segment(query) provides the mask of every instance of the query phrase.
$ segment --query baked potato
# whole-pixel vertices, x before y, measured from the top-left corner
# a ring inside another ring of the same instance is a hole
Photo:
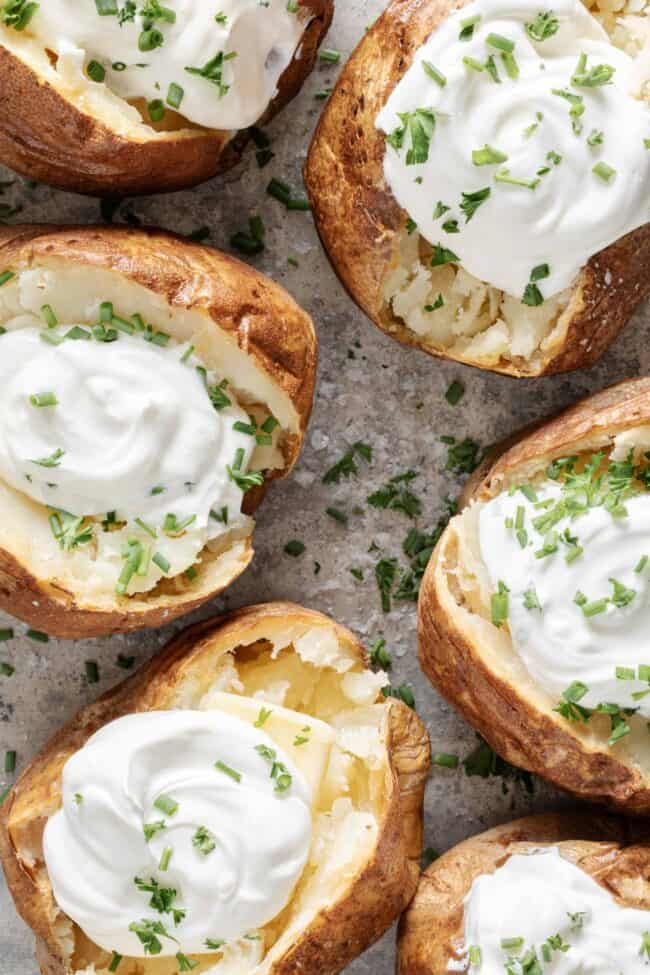
[[[495,973],[505,971],[542,972],[550,961],[557,975],[585,970],[598,975],[620,970],[628,975],[644,972],[647,961],[647,936],[650,896],[647,880],[650,855],[647,830],[621,820],[583,812],[566,812],[524,818],[495,828],[466,840],[442,856],[423,873],[416,896],[400,921],[398,975],[437,975],[446,971]],[[500,898],[489,903],[489,896],[500,894]],[[513,960],[511,969],[505,967],[509,957]]]
[[[536,376],[588,366],[602,354],[650,291],[650,233],[645,203],[650,170],[641,139],[650,119],[643,59],[633,60],[647,37],[648,15],[631,4],[587,3],[590,14],[577,1],[532,9],[528,0],[509,6],[489,0],[468,4],[454,0],[393,0],[364,37],[344,69],[317,128],[304,173],[318,232],[335,270],[353,299],[379,328],[400,341],[434,355],[514,376]],[[612,116],[631,110],[624,136],[595,121],[598,99],[616,97],[613,79],[634,76],[634,98],[625,91]],[[628,139],[634,139],[636,160],[621,191],[640,194],[621,224],[627,204],[610,194],[622,174],[604,160]],[[575,67],[583,49],[610,62],[583,70]]]
[[[218,12],[195,0],[175,0],[170,5],[124,0],[79,5],[72,0],[45,0],[39,4],[20,0],[4,0],[0,5],[0,161],[28,178],[80,193],[120,196],[168,191],[196,185],[237,163],[248,140],[248,127],[265,124],[297,94],[314,64],[320,42],[327,31],[333,14],[333,0],[301,0],[289,6],[284,0],[272,0],[261,5],[254,0],[222,0]]]
[[[422,667],[439,691],[472,723],[502,757],[577,795],[634,813],[650,811],[648,696],[648,582],[647,573],[650,436],[650,380],[643,378],[620,383],[586,399],[494,451],[470,479],[461,500],[461,510],[444,531],[424,575],[419,604],[419,656]]]
[[[16,226],[0,229],[0,399],[0,606],[41,631],[72,638],[161,625],[209,600],[242,573],[252,558],[252,517],[270,480],[288,474],[298,455],[312,403],[317,352],[313,323],[282,288],[234,258],[163,232],[108,228]]]
[[[37,956],[44,975],[118,971],[119,975],[169,975],[179,968],[178,952],[184,953],[185,926],[161,917],[179,944],[161,935],[164,946],[157,954],[139,947],[133,958],[124,953],[114,970],[114,953],[94,943],[63,911],[52,894],[52,876],[66,892],[84,890],[98,912],[119,937],[129,936],[115,927],[125,902],[138,895],[131,876],[138,869],[148,877],[155,864],[120,857],[107,816],[99,813],[92,779],[111,762],[91,762],[82,785],[74,785],[74,764],[124,722],[147,719],[171,723],[165,739],[165,774],[177,765],[173,724],[185,716],[197,721],[218,713],[238,716],[238,734],[270,736],[277,761],[284,754],[283,774],[295,764],[290,794],[278,799],[289,821],[294,814],[289,797],[304,771],[312,783],[312,837],[305,866],[281,910],[249,935],[196,954],[180,964],[183,971],[271,975],[313,971],[333,975],[383,933],[412,898],[419,876],[423,792],[429,766],[429,736],[415,713],[402,702],[381,693],[386,677],[368,670],[366,654],[354,635],[323,615],[292,604],[272,603],[243,609],[182,632],[146,667],[80,713],[43,748],[14,786],[1,810],[0,856],[17,909],[37,937]],[[175,830],[152,823],[148,842],[174,845],[168,873],[157,873],[161,884],[166,877],[181,891],[189,922],[193,876],[172,873],[181,856],[183,805],[190,803],[176,771],[165,802],[154,802],[152,819],[174,816],[173,798],[178,808]],[[83,815],[87,804],[90,824],[101,821],[106,828],[79,862],[68,845],[67,869],[57,855],[57,821],[72,809]],[[139,831],[146,813],[136,797],[146,791],[154,798],[154,778],[143,774],[153,767],[142,748],[138,762],[131,762],[132,738],[118,755],[118,783],[103,796],[114,796],[128,779]],[[235,896],[204,888],[201,909],[218,928],[221,914],[260,908],[235,883]],[[256,831],[244,831],[236,857],[242,872],[246,871],[256,843],[264,846],[277,826],[270,819]],[[120,863],[126,874],[121,900],[111,903],[114,890],[102,889],[101,872],[108,864]],[[210,763],[212,798],[247,783],[218,775]],[[218,853],[208,851],[214,864],[235,825],[228,819],[216,837]],[[227,753],[232,776],[246,759],[236,754],[234,737]],[[109,860],[104,854],[89,886],[83,878],[100,850],[112,852]],[[180,761],[196,747],[196,737],[185,738]],[[122,823],[124,848],[130,843],[128,816]],[[218,878],[224,867],[221,860],[209,875]],[[220,749],[213,741],[208,753],[214,761]],[[253,802],[241,814],[242,819],[255,811]],[[287,785],[272,771],[279,790]]]

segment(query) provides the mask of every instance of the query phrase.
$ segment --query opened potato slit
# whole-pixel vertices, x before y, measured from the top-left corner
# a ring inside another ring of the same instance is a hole
[[[400,341],[436,355],[515,376],[534,376],[581,367],[597,360],[647,294],[649,238],[645,203],[650,172],[644,133],[650,126],[647,56],[648,16],[644,4],[622,4],[620,10],[571,2],[546,12],[523,0],[513,8],[489,0],[459,5],[394,0],[360,43],[342,74],[317,129],[304,172],[319,234],[337,273],[353,298],[377,326]]]
[[[0,112],[0,161],[24,175],[68,190],[103,195],[162,192],[192,186],[239,162],[252,125],[265,123],[296,95],[311,70],[334,11],[332,0],[299,0],[289,5],[283,0],[270,0],[260,6],[253,0],[225,0],[216,13],[195,0],[179,0],[174,5],[118,3],[79,6],[67,0],[50,0],[46,5],[11,2],[0,8],[0,68],[4,97]]]
[[[4,233],[0,298],[4,419],[0,452],[0,500],[5,512],[0,533],[5,575],[15,583],[0,595],[9,610],[48,632],[71,635],[131,628],[174,617],[211,597],[244,570],[251,557],[252,516],[270,480],[288,474],[297,456],[311,406],[317,345],[310,320],[279,287],[232,259],[165,234],[102,229],[13,228]]]
[[[468,485],[462,509],[443,533],[425,575],[419,610],[419,652],[423,669],[438,688],[473,723],[503,757],[587,799],[598,800],[641,813],[647,811],[650,764],[647,705],[650,671],[647,664],[648,534],[650,417],[647,379],[625,382],[583,401],[490,456]]]
[[[268,604],[187,630],[144,670],[79,714],[32,762],[3,806],[0,848],[5,871],[18,908],[39,938],[38,956],[44,972],[106,975],[119,954],[118,971],[127,975],[171,975],[186,963],[197,972],[279,974],[317,965],[320,972],[334,975],[387,928],[411,897],[418,879],[423,789],[429,766],[429,740],[423,725],[404,704],[381,695],[387,677],[368,671],[364,652],[352,634],[321,615],[289,604]],[[141,850],[141,860],[102,847],[116,840],[111,824],[123,802],[121,791],[129,782],[129,817],[119,821],[123,846]],[[227,894],[218,887],[237,849],[234,889]],[[266,829],[248,830],[258,807],[267,808]],[[119,753],[121,771],[109,791],[97,790],[98,783],[114,780],[111,765]],[[238,808],[237,799],[255,787],[257,802]],[[264,859],[281,838],[284,846],[261,874]],[[245,918],[268,914],[267,920],[248,930]],[[204,819],[197,839],[197,810]],[[193,729],[184,746],[182,728]],[[303,824],[281,836],[291,822]]]
[[[561,813],[533,816],[507,823],[470,838],[448,851],[423,874],[415,897],[402,918],[398,935],[398,975],[434,975],[446,971],[494,973],[549,970],[565,975],[584,970],[603,975],[616,971],[639,975],[645,971],[650,949],[647,927],[650,902],[646,876],[650,851],[647,829],[618,819],[570,810]]]

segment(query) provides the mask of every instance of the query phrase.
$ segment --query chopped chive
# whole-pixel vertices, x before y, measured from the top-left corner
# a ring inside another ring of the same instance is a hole
[[[592,167],[592,172],[604,182],[609,183],[616,175],[616,170],[603,161],[600,161]]]
[[[14,773],[16,766],[16,750],[7,750],[5,753],[5,758],[4,771],[7,773]]]
[[[423,61],[422,64],[425,73],[441,87],[445,86],[447,82],[445,75],[441,72],[431,63],[427,61]]]
[[[14,272],[7,270],[0,273],[0,287],[7,283],[11,280],[16,276]]]
[[[459,764],[459,759],[458,755],[447,753],[437,753],[432,756],[432,762],[435,766],[453,769],[457,768]]]
[[[87,660],[85,663],[85,672],[88,683],[99,683],[99,670],[97,662],[93,660]]]
[[[170,563],[160,552],[155,552],[151,560],[164,574],[168,573],[170,569]]]
[[[115,973],[117,970],[122,960],[123,956],[117,952],[113,951],[111,960],[108,969],[109,973]]]
[[[51,328],[56,327],[58,323],[57,319],[50,305],[45,303],[41,308],[41,313],[48,327]]]
[[[169,865],[173,851],[171,847],[165,847],[160,859],[159,865],[159,869],[162,873],[168,870]]]
[[[482,149],[472,150],[472,161],[475,166],[491,165],[507,161],[509,156],[505,153],[485,143]]]
[[[41,393],[30,395],[29,400],[31,404],[36,407],[50,407],[58,405],[60,404],[54,392],[45,392]]]
[[[139,517],[135,519],[135,523],[140,527],[148,534],[153,538],[158,538],[157,533],[154,528],[147,523]]]
[[[172,82],[169,86],[167,96],[167,104],[174,109],[178,109],[182,102],[185,93],[183,88],[179,85]]]
[[[237,782],[241,782],[242,777],[241,773],[238,772],[230,767],[220,760],[215,763],[215,768],[222,772]]]
[[[515,42],[501,35],[490,32],[486,39],[486,44],[500,51],[511,53],[514,51],[515,46]]]
[[[170,796],[166,794],[161,794],[153,803],[154,807],[163,813],[168,816],[172,816],[178,811],[178,803]]]
[[[457,405],[464,395],[465,389],[464,385],[459,380],[454,380],[449,386],[445,394],[445,397],[449,404],[453,406]]]
[[[46,633],[36,630],[32,629],[28,629],[25,634],[27,638],[37,642],[45,643],[49,642],[49,637]]]

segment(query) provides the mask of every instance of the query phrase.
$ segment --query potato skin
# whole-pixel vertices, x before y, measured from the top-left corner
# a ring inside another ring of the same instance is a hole
[[[37,954],[43,975],[69,975],[69,970],[58,951],[51,927],[53,900],[49,884],[38,883],[17,853],[14,831],[28,824],[42,833],[46,818],[60,803],[60,774],[67,759],[101,726],[129,712],[166,709],[188,672],[201,663],[202,655],[214,660],[217,654],[265,624],[278,627],[297,624],[331,626],[340,641],[353,649],[360,662],[367,664],[367,655],[354,634],[321,614],[293,604],[277,602],[248,607],[201,623],[181,632],[146,666],[80,712],[48,742],[22,774],[0,809],[0,860],[18,912],[37,936]],[[335,975],[385,931],[407,905],[417,887],[422,836],[422,807],[425,784],[430,765],[430,746],[427,731],[415,713],[400,701],[387,698],[384,731],[392,759],[386,782],[386,798],[373,860],[355,877],[341,899],[325,908],[295,940],[288,952],[274,963],[267,975],[296,975],[318,971],[320,975]]]
[[[416,895],[402,918],[399,926],[397,975],[437,975],[448,970],[448,962],[458,960],[458,951],[463,941],[463,901],[475,879],[502,866],[512,854],[525,852],[532,847],[557,846],[564,855],[600,883],[624,906],[650,910],[650,834],[647,828],[612,817],[581,811],[532,816],[500,826],[462,842],[434,862],[422,876]]]
[[[502,678],[487,665],[480,648],[469,639],[454,611],[454,600],[447,583],[445,565],[453,538],[453,522],[439,540],[423,579],[418,612],[419,657],[422,668],[437,689],[449,700],[503,758],[548,780],[560,788],[589,801],[599,802],[632,814],[650,813],[650,782],[637,767],[620,760],[611,749],[585,742],[560,715],[538,708],[514,683]],[[523,438],[513,438],[493,452],[471,477],[461,498],[462,506],[476,500],[486,500],[544,468],[554,458],[609,445],[612,437],[627,428],[650,423],[650,379],[642,378],[621,383],[580,401],[548,422],[535,425]]]
[[[650,295],[650,224],[635,230],[591,258],[578,277],[571,300],[572,315],[562,347],[551,349],[540,364],[524,367],[505,360],[490,366],[427,345],[385,307],[381,293],[381,284],[394,258],[406,217],[391,193],[383,174],[385,139],[375,125],[376,117],[411,64],[416,52],[449,14],[463,7],[468,0],[393,0],[364,37],[341,74],[317,128],[305,168],[305,182],[320,238],[339,278],[355,302],[378,327],[397,340],[436,356],[516,377],[552,374],[589,366],[599,358],[628,321],[637,305]]]
[[[299,419],[299,433],[287,437],[285,448],[286,468],[270,474],[267,481],[288,474],[297,459],[311,411],[317,358],[317,341],[311,319],[283,288],[249,266],[225,254],[160,230],[134,230],[122,227],[63,227],[27,225],[0,228],[0,268],[20,270],[46,259],[108,269],[164,297],[170,306],[204,311],[220,330],[232,333],[238,344],[290,399]],[[248,539],[227,582],[216,585],[206,570],[185,592],[161,593],[147,598],[117,597],[110,608],[79,604],[74,594],[45,579],[38,579],[10,553],[0,548],[0,607],[40,630],[64,638],[82,638],[163,625],[203,604],[218,594],[246,568],[254,553]],[[245,509],[251,515],[264,496],[267,484],[247,494]]]
[[[227,133],[190,126],[168,134],[166,139],[135,139],[119,134],[66,98],[6,48],[0,45],[0,162],[26,177],[74,192],[106,196],[125,196],[173,191],[194,186],[238,164],[249,138],[244,130],[229,141]],[[305,31],[298,52],[280,79],[277,93],[259,124],[265,124],[296,96],[315,63],[319,46],[331,24],[335,0],[302,0],[302,5],[314,15]]]

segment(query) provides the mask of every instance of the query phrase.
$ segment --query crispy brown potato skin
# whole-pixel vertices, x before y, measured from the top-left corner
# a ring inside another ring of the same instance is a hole
[[[185,630],[145,667],[76,715],[44,747],[24,771],[0,809],[0,858],[17,910],[37,936],[37,954],[43,975],[68,975],[68,970],[58,951],[50,923],[53,898],[49,884],[39,885],[17,853],[13,831],[29,822],[42,833],[47,813],[60,804],[60,776],[64,763],[101,726],[127,713],[165,709],[188,668],[217,646],[225,648],[242,640],[264,620],[313,625],[331,625],[340,641],[354,649],[360,661],[367,665],[367,655],[355,635],[321,614],[293,604],[277,602],[244,608],[221,618],[212,619]],[[385,931],[407,905],[416,889],[420,873],[419,862],[422,838],[422,803],[430,762],[430,747],[426,729],[412,710],[396,699],[386,699],[386,731],[392,760],[386,783],[386,798],[374,858],[354,879],[340,900],[327,906],[296,939],[287,953],[274,964],[268,975],[295,975],[317,971],[321,975],[335,975]]]
[[[573,732],[571,724],[553,712],[541,710],[511,682],[505,680],[488,667],[478,645],[472,645],[448,608],[444,566],[452,533],[447,528],[436,547],[422,582],[418,614],[419,657],[421,666],[436,688],[449,700],[503,758],[552,782],[557,786],[584,799],[604,803],[632,814],[650,813],[650,783],[638,768],[620,761],[615,751],[606,747],[589,747]],[[473,500],[487,500],[514,483],[520,483],[556,458],[584,450],[595,450],[608,445],[613,436],[625,429],[650,423],[650,379],[644,378],[622,382],[582,401],[545,423],[539,424],[520,439],[516,437],[494,450],[470,479],[460,499],[463,507]]]
[[[574,312],[562,347],[550,354],[540,367],[522,368],[506,360],[489,367],[443,351],[435,351],[386,309],[381,294],[381,284],[394,257],[399,235],[405,224],[405,216],[384,180],[383,167],[385,147],[384,135],[375,126],[376,117],[413,61],[414,54],[450,13],[466,4],[455,0],[394,0],[363,38],[344,69],[318,125],[305,168],[305,181],[318,231],[335,271],[352,298],[378,327],[401,342],[442,358],[450,358],[512,376],[544,375],[586,367],[598,359],[628,321],[637,305],[650,294],[650,225],[639,228],[591,258],[579,276],[574,293]]]
[[[0,268],[19,270],[47,258],[111,270],[164,297],[170,306],[204,311],[214,322],[216,328],[232,333],[238,344],[290,398],[301,422],[298,434],[289,436],[285,445],[286,468],[269,474],[268,480],[288,474],[297,459],[311,411],[317,358],[317,341],[311,319],[282,287],[249,266],[225,254],[160,230],[133,230],[121,227],[60,227],[27,225],[0,228]],[[163,593],[145,599],[117,597],[111,610],[78,604],[74,594],[45,579],[38,579],[9,552],[0,548],[0,607],[48,634],[66,638],[81,638],[162,625],[202,605],[223,590],[224,584],[214,585],[208,572],[183,593]],[[251,514],[261,502],[266,489],[265,485],[246,495],[246,513]],[[251,540],[227,584],[245,570],[253,555]]]
[[[448,970],[448,962],[459,959],[458,949],[462,946],[464,917],[463,902],[475,878],[482,874],[491,873],[504,864],[511,855],[525,852],[532,847],[557,846],[565,856],[590,875],[613,895],[621,905],[650,911],[650,834],[647,828],[612,817],[582,812],[566,812],[524,818],[498,827],[471,838],[453,848],[433,863],[422,876],[416,895],[401,920],[399,929],[397,975],[438,975]]]
[[[26,177],[74,192],[108,196],[124,196],[165,192],[191,187],[237,164],[249,139],[247,132],[241,132],[229,143],[227,133],[189,126],[169,134],[165,140],[138,140],[120,135],[64,97],[7,49],[0,45],[0,162]],[[280,79],[277,94],[259,124],[265,124],[296,96],[315,63],[319,46],[331,24],[335,0],[302,0],[302,5],[314,14],[299,47],[300,57],[295,57]]]

